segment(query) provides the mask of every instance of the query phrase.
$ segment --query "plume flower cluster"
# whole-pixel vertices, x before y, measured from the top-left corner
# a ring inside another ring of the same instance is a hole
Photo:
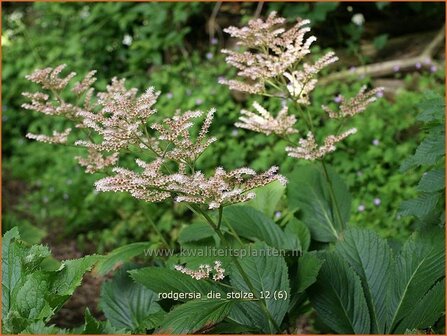
[[[327,154],[336,150],[335,144],[343,140],[348,137],[348,136],[357,132],[357,128],[352,128],[338,135],[330,135],[325,138],[323,145],[319,146],[316,141],[313,133],[309,131],[306,138],[300,139],[298,146],[294,147],[286,147],[286,151],[289,156],[296,158],[310,160],[312,161],[323,157]]]
[[[275,180],[286,183],[285,178],[277,174],[278,167],[273,167],[264,173],[259,174],[248,168],[241,168],[227,172],[222,168],[217,168],[212,177],[206,177],[201,171],[190,174],[182,173],[164,174],[161,169],[163,162],[162,158],[149,163],[137,160],[138,167],[142,168],[142,173],[119,167],[114,168],[115,175],[101,179],[95,183],[98,191],[128,192],[134,197],[149,202],[157,202],[162,201],[176,194],[175,201],[209,205],[210,210],[218,207],[248,201],[256,196],[250,190],[267,184]]]
[[[155,120],[156,110],[154,106],[160,93],[151,87],[141,94],[135,88],[127,89],[124,79],[113,78],[104,92],[96,92],[92,86],[96,80],[94,71],[89,72],[81,81],[74,84],[71,90],[80,100],[79,105],[73,105],[62,99],[62,90],[66,89],[75,73],[63,77],[59,77],[65,65],[53,69],[49,68],[39,70],[26,77],[49,92],[27,93],[23,94],[32,102],[23,105],[24,108],[38,111],[48,115],[64,117],[73,122],[78,130],[73,144],[87,149],[87,156],[74,157],[89,174],[111,167],[113,174],[99,180],[95,184],[97,191],[128,192],[135,198],[150,202],[158,202],[171,198],[178,202],[187,202],[205,205],[211,209],[252,199],[256,195],[250,190],[277,180],[286,184],[285,178],[278,174],[278,167],[273,167],[263,173],[258,174],[250,168],[243,168],[227,171],[220,167],[210,176],[196,170],[195,163],[198,158],[217,138],[207,136],[216,110],[210,109],[198,131],[197,136],[193,136],[197,118],[204,116],[202,111],[177,112],[173,117]],[[45,142],[59,144],[66,143],[71,128],[61,133],[54,131],[52,136],[28,134],[29,138]],[[142,153],[150,153],[154,160],[147,162],[137,157],[135,167],[130,168],[117,166],[121,155],[128,152],[139,157]]]
[[[222,266],[222,263],[219,261],[215,261],[213,267],[207,264],[200,265],[198,270],[192,270],[185,267],[181,265],[174,265],[175,270],[188,275],[197,280],[206,279],[210,278],[211,273],[213,273],[212,279],[215,281],[219,281],[225,279],[225,270]]]
[[[69,128],[61,132],[53,131],[53,135],[51,136],[36,134],[31,133],[27,133],[26,136],[27,138],[35,140],[41,142],[53,144],[65,144],[67,141],[68,136],[71,132],[71,128]]]
[[[244,79],[248,79],[249,81],[230,80],[222,79],[220,83],[228,85],[231,89],[253,93],[263,93],[271,80],[281,76],[289,69],[292,69],[295,64],[303,59],[304,56],[310,53],[311,44],[317,39],[313,36],[306,38],[305,34],[311,30],[307,25],[311,22],[308,20],[300,20],[291,28],[287,31],[283,26],[286,20],[284,18],[278,17],[276,12],[272,12],[265,21],[261,19],[250,20],[247,27],[238,28],[236,27],[230,27],[223,30],[238,40],[237,45],[241,47],[242,51],[229,50],[225,49],[221,51],[228,56],[226,58],[227,63],[238,69],[238,75]]]
[[[235,127],[243,128],[268,135],[272,134],[283,135],[292,134],[298,132],[294,127],[297,118],[293,115],[287,115],[288,107],[286,106],[282,107],[276,118],[271,115],[266,109],[256,102],[254,102],[253,107],[257,110],[258,114],[252,112],[247,110],[242,110],[239,118],[239,122],[235,123]]]
[[[339,96],[340,106],[338,111],[333,111],[328,107],[324,105],[322,107],[323,110],[328,113],[330,118],[343,118],[355,116],[355,115],[364,111],[368,106],[370,104],[376,101],[383,91],[382,87],[375,88],[366,92],[366,86],[363,86],[355,97],[347,99],[341,95]]]
[[[310,95],[317,85],[319,72],[339,59],[331,50],[315,61],[306,60],[311,53],[310,47],[317,39],[313,36],[305,37],[310,32],[309,21],[298,19],[296,24],[287,30],[285,26],[286,19],[277,16],[277,12],[272,12],[265,21],[261,19],[256,19],[249,21],[248,25],[242,28],[230,27],[224,30],[237,40],[236,45],[240,48],[235,50],[221,50],[226,56],[226,62],[239,70],[237,74],[242,80],[220,80],[220,83],[228,85],[232,89],[265,96],[286,98],[300,110],[310,104]],[[251,112],[243,109],[238,121],[234,126],[269,135],[274,134],[293,142],[288,136],[298,132],[295,128],[299,127],[295,115],[287,115],[288,107],[287,102],[275,117],[257,103],[252,104],[258,113]],[[312,117],[301,115],[303,124],[307,129],[307,137],[299,139],[297,144],[286,148],[288,155],[295,158],[310,160],[322,159],[325,155],[336,150],[336,144],[355,132],[355,128],[333,135],[326,135],[321,146],[316,141],[312,123]],[[331,119],[341,119],[353,116],[365,110],[369,104],[375,101],[383,88],[374,89],[367,91],[364,86],[354,98],[346,99],[342,96],[338,97],[341,103],[339,108],[336,112],[323,105],[322,110],[326,112]]]

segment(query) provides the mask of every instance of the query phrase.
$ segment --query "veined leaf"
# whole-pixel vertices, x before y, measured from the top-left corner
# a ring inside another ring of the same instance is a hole
[[[290,294],[290,289],[287,266],[282,256],[267,255],[269,247],[262,243],[255,243],[251,249],[251,255],[240,259],[240,263],[242,268],[246,273],[258,297],[262,294],[265,299],[266,308],[275,320],[277,325],[281,325],[284,316],[287,311]],[[236,309],[230,313],[230,317],[237,322],[241,324],[258,328],[263,332],[273,333],[277,332],[271,322],[267,319],[258,303],[253,302],[246,302],[238,303]],[[233,286],[233,290],[252,293],[252,289],[245,281],[243,276],[237,267],[233,264],[231,276],[231,283]],[[287,294],[287,299],[279,299],[274,297],[275,293],[282,292]],[[241,312],[245,312],[244,316],[240,315]]]
[[[103,275],[107,273],[115,267],[117,263],[124,262],[128,262],[132,258],[138,255],[141,255],[145,250],[149,249],[154,248],[154,244],[149,242],[137,242],[120,247],[112,251],[105,256],[100,259],[96,267],[97,272]]]
[[[214,231],[208,224],[204,223],[196,223],[189,225],[182,229],[180,233],[178,241],[181,244],[188,242],[193,242],[207,238],[212,237],[215,233]]]
[[[163,321],[162,326],[156,333],[169,334],[178,334],[195,333],[202,329],[207,330],[222,320],[228,315],[231,308],[231,306],[236,302],[232,300],[208,300],[193,300],[183,304],[176,306],[173,310],[168,313]]]
[[[428,92],[425,98],[422,102],[418,104],[418,107],[421,111],[417,118],[419,120],[425,122],[438,121],[442,121],[445,116],[445,103],[443,97],[433,92]]]
[[[103,334],[127,334],[126,329],[117,329],[110,324],[110,321],[99,321],[94,318],[90,312],[88,308],[84,312],[85,323],[80,333],[90,335],[98,334],[96,335]]]
[[[445,170],[443,169],[437,169],[435,170],[431,170],[425,173],[422,177],[418,185],[418,190],[424,192],[434,192],[439,191],[443,189],[445,189]]]
[[[292,246],[297,246],[300,251],[307,251],[310,245],[311,239],[310,231],[305,224],[293,217],[288,223],[284,231],[287,237],[292,240],[290,244]],[[296,242],[293,241],[295,239],[298,241]]]
[[[63,261],[59,269],[54,273],[52,281],[51,291],[54,295],[67,296],[72,295],[74,291],[81,283],[83,276],[86,272],[91,270],[94,265],[99,259],[101,257],[94,255],[92,255],[77,259]]]
[[[298,271],[296,280],[298,283],[297,289],[297,293],[301,293],[316,281],[318,274],[323,263],[324,262],[313,253],[306,253],[300,257],[298,261]]]
[[[371,317],[371,321],[372,333],[384,333],[389,323],[390,315],[389,298],[390,278],[393,261],[391,250],[386,241],[370,230],[350,229],[345,232],[343,239],[336,246],[337,251],[351,266],[360,278],[362,283],[363,289],[369,309]]]
[[[415,308],[420,301],[439,280],[445,277],[445,252],[443,244],[443,240],[427,240],[413,237],[405,243],[396,261],[395,273],[392,275],[395,280],[393,284],[393,289],[391,293],[391,306],[392,316],[389,332],[395,332],[396,328],[403,329],[401,328],[410,329],[416,326],[410,325],[404,326],[402,320],[412,313]]]
[[[337,333],[344,334],[366,334],[370,333],[370,318],[367,303],[363,291],[360,279],[353,269],[337,254],[329,252],[325,254],[325,261],[318,275],[317,282],[311,286],[309,292],[311,303],[315,308],[323,322]]]
[[[413,215],[421,219],[430,214],[430,212],[434,210],[436,206],[440,196],[436,193],[421,193],[417,198],[405,201],[402,202],[399,209],[399,215],[404,216]]]
[[[314,165],[307,165],[296,168],[289,178],[288,188],[289,206],[291,209],[299,208],[302,214],[302,220],[308,227],[311,232],[313,239],[323,242],[331,242],[335,241],[339,238],[342,228],[349,218],[351,205],[351,197],[345,184],[332,169],[328,169],[328,174],[333,187],[335,198],[337,204],[334,203],[327,180],[323,172]],[[337,211],[337,207],[339,209],[340,219]]]
[[[443,279],[434,286],[429,291],[416,305],[411,313],[407,315],[398,327],[396,328],[395,333],[404,333],[408,326],[413,326],[418,329],[424,329],[433,325],[445,312],[445,279]]]
[[[256,193],[256,197],[248,202],[246,204],[264,213],[267,217],[272,218],[275,210],[281,198],[284,194],[286,187],[279,182],[275,181],[265,186],[261,187],[252,190]]]
[[[127,272],[131,266],[125,266],[118,271],[114,276],[112,280],[107,281],[101,286],[100,306],[108,320],[116,328],[122,328],[133,331],[142,333],[146,333],[146,320],[150,315],[162,310],[156,302],[159,296],[151,290],[138,283],[136,283],[132,280]]]
[[[264,214],[257,210],[247,206],[229,206],[224,209],[223,214],[223,224],[232,228],[241,236],[248,239],[261,241],[266,243],[270,246],[280,249],[293,249],[297,247],[293,246],[289,246],[290,241],[286,235],[274,221],[266,216]]]

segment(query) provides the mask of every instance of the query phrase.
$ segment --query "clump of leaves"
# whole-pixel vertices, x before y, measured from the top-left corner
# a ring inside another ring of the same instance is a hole
[[[91,269],[99,257],[94,255],[78,259],[62,261],[58,267],[54,267],[57,262],[51,259],[51,253],[47,246],[39,245],[29,245],[20,239],[19,231],[16,227],[5,233],[2,243],[2,329],[4,333],[60,333],[64,331],[52,326],[45,325],[51,318],[73,294],[75,290],[81,283],[84,274]]]
[[[445,202],[444,198],[445,192],[445,130],[444,126],[445,122],[445,103],[443,98],[437,94],[430,92],[423,101],[419,104],[420,113],[416,119],[424,123],[426,134],[425,138],[416,150],[415,154],[402,163],[401,171],[408,171],[409,169],[422,166],[426,169],[417,187],[419,193],[416,199],[404,201],[401,205],[400,214],[404,216],[416,216],[422,225],[436,224],[445,225]]]
[[[443,233],[439,230],[430,234],[415,234],[396,252],[391,249],[388,242],[370,230],[350,229],[345,232],[343,239],[336,243],[334,251],[321,253],[325,260],[316,282],[310,289],[310,300],[324,323],[338,334],[367,334],[371,333],[386,334],[401,334],[414,329],[420,330],[431,328],[444,313],[445,301],[445,257]]]

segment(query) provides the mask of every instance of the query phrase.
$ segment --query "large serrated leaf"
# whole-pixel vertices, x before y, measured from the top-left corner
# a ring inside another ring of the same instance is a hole
[[[99,304],[106,317],[115,328],[122,328],[133,331],[143,333],[146,331],[146,319],[151,315],[161,310],[160,306],[156,302],[159,296],[151,290],[138,283],[136,283],[132,280],[127,272],[131,268],[127,266],[119,270],[114,276],[112,280],[107,281],[102,285]]]
[[[74,291],[81,283],[83,276],[86,272],[91,270],[100,257],[95,255],[91,255],[78,259],[71,260],[67,260],[63,261],[59,269],[55,272],[53,276],[51,290],[53,294],[61,296],[65,296],[72,295]]]
[[[423,175],[418,185],[418,190],[422,192],[434,192],[439,191],[445,188],[445,170],[443,169],[438,169],[434,170],[431,170],[423,174]]]
[[[440,121],[444,120],[445,114],[445,102],[443,97],[433,92],[428,92],[425,98],[422,102],[418,104],[418,107],[421,111],[419,115],[417,116],[417,120],[425,122]]]
[[[400,171],[405,171],[413,167],[424,165],[432,165],[436,163],[438,159],[445,155],[445,138],[444,134],[438,133],[430,133],[421,143],[416,150],[415,154],[403,162],[400,168]]]
[[[443,279],[430,289],[428,293],[416,304],[411,313],[406,316],[397,328],[396,326],[395,333],[402,334],[411,326],[418,329],[424,329],[433,326],[436,321],[445,313],[445,279]]]
[[[85,323],[81,330],[81,334],[91,335],[108,334],[124,334],[129,333],[124,329],[118,329],[111,325],[110,321],[99,321],[94,318],[90,312],[88,308],[84,312]]]
[[[388,301],[389,297],[389,288],[391,271],[393,262],[391,249],[385,240],[381,239],[378,235],[371,231],[358,229],[352,229],[345,232],[343,240],[338,243],[336,247],[337,252],[348,262],[360,278],[371,316],[371,321],[372,333],[384,333],[389,323],[390,314]]]
[[[363,291],[360,279],[354,271],[337,253],[325,253],[325,261],[319,273],[316,283],[310,287],[309,292],[311,302],[314,307],[325,324],[336,332],[342,334],[366,334],[370,333],[370,318],[367,303]]]
[[[421,193],[417,198],[405,201],[402,202],[399,209],[399,215],[406,216],[413,215],[421,219],[430,214],[435,208],[439,199],[438,193]]]
[[[137,282],[154,291],[157,295],[160,293],[168,293],[172,291],[174,293],[198,293],[205,297],[210,291],[221,291],[217,284],[213,284],[204,280],[196,280],[189,276],[181,273],[177,271],[164,268],[152,267],[144,268],[130,271],[131,277]],[[180,301],[186,301],[192,298],[186,298],[184,299],[180,299]]]
[[[145,250],[149,249],[154,248],[154,244],[147,242],[138,242],[119,247],[112,251],[105,256],[101,257],[96,267],[96,271],[101,274],[106,274],[111,270],[119,263],[125,262],[129,262],[131,258],[142,254]]]
[[[168,313],[162,323],[162,327],[158,331],[158,333],[167,334],[178,334],[195,333],[202,329],[207,330],[225,318],[229,314],[231,307],[236,301],[230,300],[193,300],[186,303],[176,306],[173,310]]]
[[[287,266],[283,257],[268,253],[269,248],[265,244],[257,243],[250,247],[251,255],[239,259],[242,268],[247,275],[256,292],[252,294],[259,296],[262,292],[265,298],[266,307],[274,319],[277,325],[281,325],[284,316],[287,311],[290,294],[290,289]],[[277,331],[272,324],[266,317],[258,303],[254,302],[246,302],[242,303],[238,303],[236,308],[230,315],[232,319],[241,324],[258,328],[263,332],[273,333]],[[234,291],[241,291],[247,293],[252,293],[252,289],[247,284],[239,268],[233,265],[231,276],[231,283]],[[279,292],[287,293],[287,299],[276,299],[274,294]],[[244,316],[240,316],[241,312]]]
[[[300,257],[298,263],[298,271],[296,280],[298,283],[297,289],[297,293],[301,293],[316,281],[318,274],[323,263],[323,260],[319,258],[313,253],[306,253]]]
[[[207,238],[212,237],[215,233],[214,231],[208,224],[204,223],[195,223],[190,225],[189,225],[182,229],[180,233],[178,241],[181,244],[189,242],[193,242],[201,240]]]
[[[289,178],[288,189],[289,207],[293,209],[299,208],[302,213],[302,220],[308,227],[311,232],[313,239],[322,242],[331,242],[336,241],[339,237],[342,229],[349,219],[351,204],[351,197],[345,184],[332,169],[328,169],[328,173],[334,190],[335,198],[337,203],[335,204],[331,196],[329,185],[322,170],[313,165],[307,165],[296,168]],[[338,208],[340,214],[341,222],[337,213],[336,208]]]
[[[396,328],[403,329],[410,329],[416,327],[412,325],[403,326],[402,320],[412,313],[418,303],[434,285],[436,282],[445,277],[445,252],[442,240],[434,240],[418,239],[414,237],[406,242],[396,260],[396,265],[393,277],[394,279],[392,291],[390,295],[391,300],[390,302],[392,315],[389,332],[395,332]]]
[[[262,212],[268,217],[272,218],[278,204],[281,198],[284,194],[286,187],[278,181],[274,181],[274,182],[262,187],[252,190],[256,193],[256,197],[246,204]]]
[[[289,246],[289,240],[286,235],[275,222],[256,209],[246,206],[229,206],[224,209],[223,216],[223,221],[224,225],[229,226],[237,232],[241,236],[248,239],[261,241],[266,243],[270,246],[280,249],[295,249],[296,246]]]
[[[301,251],[307,251],[310,245],[311,239],[310,231],[305,224],[293,217],[286,226],[284,231],[288,238],[292,241],[290,244],[292,246],[296,246]]]

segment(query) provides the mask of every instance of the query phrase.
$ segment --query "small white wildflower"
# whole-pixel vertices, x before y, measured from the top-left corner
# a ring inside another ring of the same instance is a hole
[[[125,35],[124,36],[122,42],[123,45],[130,46],[132,44],[133,40],[132,36],[131,36],[127,34]]]
[[[358,26],[362,26],[365,22],[365,19],[363,14],[359,13],[353,15],[351,20],[354,24]]]
[[[380,143],[381,142],[377,139],[374,139],[372,142],[372,143],[374,146],[378,146]]]
[[[379,198],[375,198],[373,201],[374,205],[379,206],[381,203],[381,199]]]
[[[361,204],[360,204],[357,209],[359,211],[357,212],[361,212],[365,211],[365,205]]]

